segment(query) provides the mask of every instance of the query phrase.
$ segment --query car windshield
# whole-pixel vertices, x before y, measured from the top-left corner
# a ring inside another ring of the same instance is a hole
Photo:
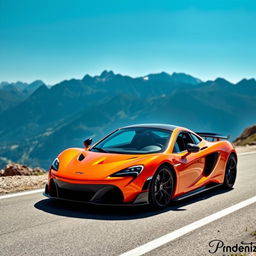
[[[113,153],[134,154],[143,154],[163,152],[166,148],[168,144],[171,135],[171,131],[166,130],[162,129],[154,128],[134,127],[136,128],[126,128],[120,129],[114,132],[105,138],[90,149],[90,151],[108,153]]]

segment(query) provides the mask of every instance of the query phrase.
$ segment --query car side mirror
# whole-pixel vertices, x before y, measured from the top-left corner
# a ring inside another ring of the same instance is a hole
[[[92,144],[92,138],[87,138],[89,139],[86,139],[83,143],[85,147],[86,150],[88,150],[90,145]]]
[[[189,153],[193,153],[198,152],[200,151],[200,147],[194,144],[190,143],[188,143],[187,146],[187,150]]]

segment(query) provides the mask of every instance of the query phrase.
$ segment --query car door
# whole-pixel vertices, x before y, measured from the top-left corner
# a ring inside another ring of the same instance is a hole
[[[193,135],[185,131],[181,131],[178,135],[176,139],[173,152],[174,160],[175,167],[178,172],[179,179],[178,180],[178,189],[180,194],[188,192],[202,186],[202,183],[199,182],[203,175],[204,167],[205,163],[205,159],[200,151],[195,153],[188,154],[187,147],[187,143],[200,144],[200,139],[197,140],[193,139]]]

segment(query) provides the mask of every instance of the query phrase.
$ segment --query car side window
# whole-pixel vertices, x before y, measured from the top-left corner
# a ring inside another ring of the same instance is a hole
[[[194,142],[194,144],[198,145],[198,144],[203,140],[194,134],[190,133],[190,135],[192,138]]]
[[[178,136],[174,145],[174,149],[173,151],[174,153],[178,153],[184,151],[188,150],[187,149],[187,144],[190,143],[194,144],[194,142],[190,136],[189,133],[185,132],[181,132]]]
[[[178,146],[177,140],[174,145],[174,147],[173,152],[176,153],[181,152],[179,145]]]
[[[193,145],[194,142],[191,137],[189,133],[187,132],[182,132],[181,134],[185,145],[185,149],[187,149],[187,145],[188,143],[192,143]]]

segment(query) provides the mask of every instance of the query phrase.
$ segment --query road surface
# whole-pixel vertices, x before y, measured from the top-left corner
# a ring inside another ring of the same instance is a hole
[[[104,255],[120,255],[160,237],[222,210],[256,196],[256,154],[239,155],[238,176],[234,189],[228,192],[217,189],[174,204],[167,209],[160,211],[151,211],[146,207],[95,207],[58,201],[53,201],[45,198],[39,193],[4,199],[0,200],[0,255]],[[148,251],[146,255],[223,255],[221,250],[213,254],[209,252],[210,248],[209,242],[216,239],[221,240],[227,245],[234,245],[242,241],[251,242],[256,240],[250,233],[256,230],[256,203],[253,203],[184,235],[153,250]]]

